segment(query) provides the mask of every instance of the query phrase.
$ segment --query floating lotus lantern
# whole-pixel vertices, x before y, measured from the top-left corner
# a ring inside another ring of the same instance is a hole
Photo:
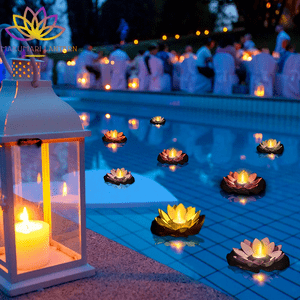
[[[283,270],[287,268],[290,264],[289,259],[282,251],[282,245],[276,246],[274,242],[270,243],[269,239],[267,237],[262,240],[255,239],[252,243],[245,239],[244,242],[241,242],[241,249],[234,248],[226,257],[229,265],[232,266],[236,266],[242,269],[251,271],[257,273],[261,270],[269,272],[276,270]]]
[[[126,136],[122,133],[124,132],[119,132],[116,130],[109,130],[111,131],[107,131],[102,138],[102,139],[104,142],[113,143],[125,143],[127,140]]]
[[[123,184],[124,185],[130,184],[134,183],[135,180],[130,171],[128,171],[123,168],[119,169],[119,167],[117,170],[113,169],[112,168],[111,173],[107,173],[104,177],[105,182],[108,182],[117,185]]]
[[[263,141],[257,146],[257,150],[259,153],[274,154],[282,154],[284,150],[284,147],[279,140],[277,143],[276,139],[268,139],[270,140]]]
[[[160,116],[157,116],[153,117],[150,121],[151,124],[158,125],[164,125],[166,121],[165,118],[164,118]]]
[[[151,225],[151,232],[159,236],[165,236],[186,237],[190,235],[194,235],[199,233],[201,229],[205,219],[205,215],[200,216],[200,210],[196,214],[195,207],[190,207],[186,208],[181,202],[178,206],[176,205],[172,206],[168,205],[166,213],[160,209],[158,209],[159,215],[153,221]]]
[[[265,95],[265,91],[264,86],[263,84],[259,84],[254,92],[255,95],[261,97],[263,97]]]
[[[263,178],[259,177],[258,178],[256,173],[254,173],[250,174],[244,170],[240,171],[242,172],[231,172],[225,177],[223,179],[221,183],[221,188],[225,191],[229,193],[233,193],[243,195],[258,194],[265,190],[266,184]]]
[[[178,151],[174,148],[170,148],[172,149],[163,150],[163,152],[159,154],[157,159],[160,163],[164,164],[165,163],[173,165],[181,164],[182,165],[188,162],[188,155],[180,150],[181,151]]]

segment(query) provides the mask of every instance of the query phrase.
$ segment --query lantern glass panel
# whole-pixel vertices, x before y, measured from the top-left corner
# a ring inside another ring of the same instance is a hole
[[[6,272],[7,272],[7,269],[3,266],[1,265],[1,261],[4,262],[6,262],[5,248],[4,231],[3,214],[4,201],[4,198],[2,194],[2,188],[1,171],[0,173],[0,268]],[[3,154],[4,149],[1,145],[0,150],[0,156],[4,155]],[[2,161],[1,158],[0,161]]]
[[[15,235],[17,267],[18,274],[70,262],[81,259],[81,239],[79,161],[79,141],[70,141],[56,142],[58,141],[44,141],[40,147],[33,145],[12,145],[12,162],[14,189]]]

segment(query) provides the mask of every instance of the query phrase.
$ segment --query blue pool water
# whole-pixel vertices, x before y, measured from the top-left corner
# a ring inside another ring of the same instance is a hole
[[[108,203],[115,203],[114,199],[103,199],[102,207],[87,209],[87,227],[115,241],[139,252],[185,274],[198,281],[239,299],[297,299],[300,295],[300,229],[299,150],[299,120],[291,117],[273,117],[253,115],[239,115],[227,113],[174,108],[166,108],[101,104],[97,105],[77,102],[69,102],[77,111],[90,113],[92,136],[86,139],[86,170],[124,168],[154,181],[164,187],[186,206],[193,206],[207,217],[199,234],[188,239],[189,244],[184,247],[181,252],[170,247],[170,240],[154,237],[150,231],[151,222],[158,215],[157,208],[166,209],[166,204],[128,205],[109,206]],[[235,247],[240,249],[240,243],[245,239],[263,238],[267,237],[276,244],[282,244],[282,250],[289,256],[291,265],[288,269],[278,272],[267,273],[263,283],[258,283],[252,273],[229,267],[225,256]],[[245,198],[229,198],[220,191],[219,183],[231,171],[243,169],[256,173],[266,181],[267,187],[264,197]],[[189,164],[175,170],[158,165],[157,157],[161,150],[174,147],[189,155]],[[261,157],[255,152],[261,136],[263,140],[273,138],[281,141],[285,147],[285,151],[281,157]],[[104,146],[101,138],[104,130],[113,130],[124,131],[128,139],[124,147],[114,150]],[[156,115],[163,115],[167,120],[165,126],[157,128],[149,124],[149,119]],[[128,122],[133,118],[138,122],[137,129]],[[148,201],[149,196],[140,194],[141,202],[147,197]],[[152,197],[161,197],[154,189]],[[109,120],[105,116],[106,112],[110,114]],[[139,185],[138,179],[134,184]]]

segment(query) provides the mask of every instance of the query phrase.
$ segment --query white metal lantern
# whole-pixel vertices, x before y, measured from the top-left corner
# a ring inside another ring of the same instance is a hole
[[[69,105],[56,96],[53,90],[51,81],[39,81],[39,68],[31,57],[32,67],[28,60],[13,59],[14,70],[8,69],[14,75],[12,80],[4,80],[0,95],[0,184],[1,188],[0,201],[0,289],[10,296],[14,296],[69,281],[95,275],[95,269],[87,264],[86,245],[84,139],[91,132],[84,130],[78,115]],[[0,40],[0,55],[6,64],[2,49]]]

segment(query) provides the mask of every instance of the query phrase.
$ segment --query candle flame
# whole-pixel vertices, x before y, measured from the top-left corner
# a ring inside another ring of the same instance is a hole
[[[117,169],[117,170],[116,174],[117,178],[123,178],[125,174],[124,175],[125,171],[124,173],[122,169]]]
[[[105,89],[108,90],[112,89],[111,88],[111,87],[108,83],[106,86],[105,84]]]
[[[63,196],[67,196],[67,186],[66,182],[64,182],[63,187]]]
[[[254,92],[255,95],[261,97],[263,97],[265,93],[264,90],[264,85],[261,84],[261,86],[260,84]]]
[[[276,146],[275,145],[277,144],[277,141],[273,139],[269,139],[267,142],[267,146],[268,148],[272,148]]]
[[[29,222],[29,218],[28,213],[26,207],[24,207],[23,211],[20,215],[20,220],[24,221],[23,222],[27,223]]]
[[[115,130],[111,132],[111,137],[113,138],[117,138],[118,137],[118,133],[117,130]]]
[[[107,113],[106,115],[105,113],[105,117],[108,119],[112,118],[111,117],[111,115]]]
[[[177,152],[175,148],[172,148],[169,153],[169,158],[175,158],[177,154]]]
[[[186,220],[181,217],[181,211],[179,210],[178,209],[176,218],[173,219],[173,222],[179,224],[187,223],[186,222]]]
[[[156,116],[155,119],[155,121],[161,121],[161,116]]]
[[[41,182],[41,175],[42,174],[38,173],[37,178],[37,183],[40,184]]]
[[[264,247],[262,242],[260,242],[253,250],[254,252],[252,256],[256,258],[262,258],[266,256],[266,252],[265,247]]]
[[[237,183],[242,184],[244,184],[248,182],[249,174],[244,170],[242,171],[238,174],[238,176]]]

